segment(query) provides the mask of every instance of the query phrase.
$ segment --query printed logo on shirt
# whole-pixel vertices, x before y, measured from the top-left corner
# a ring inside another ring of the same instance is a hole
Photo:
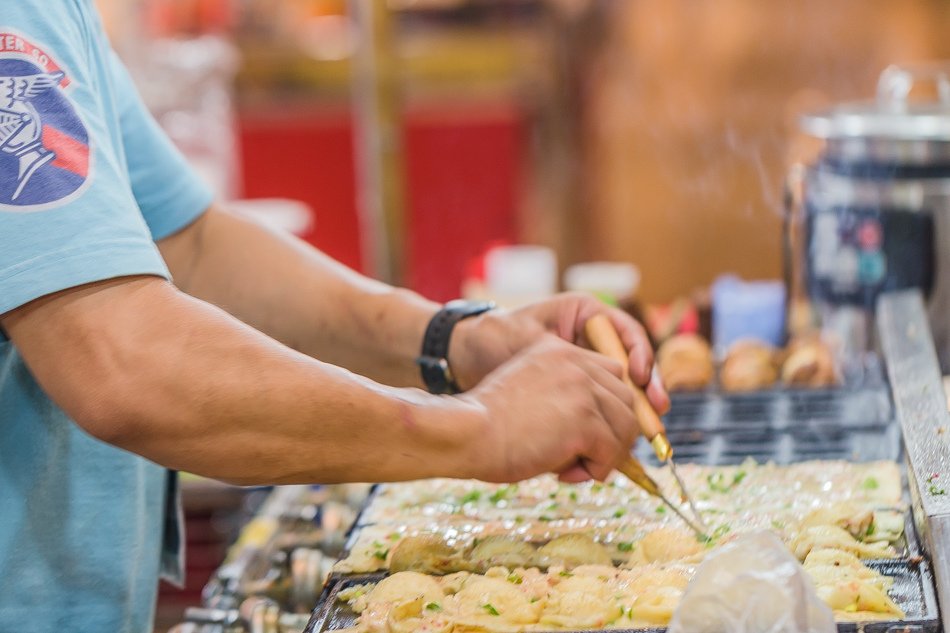
[[[60,206],[79,195],[89,179],[91,155],[89,134],[67,93],[71,83],[68,73],[56,63],[50,55],[23,36],[0,26],[0,211],[38,211]]]

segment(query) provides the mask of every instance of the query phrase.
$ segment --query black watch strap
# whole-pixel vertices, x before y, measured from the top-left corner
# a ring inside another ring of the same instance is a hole
[[[466,318],[477,316],[495,307],[492,302],[473,302],[462,300],[456,300],[448,303],[432,317],[425,332],[420,356],[416,361],[420,367],[423,381],[429,392],[436,394],[452,394],[461,391],[453,376],[447,359],[452,331],[457,323]]]

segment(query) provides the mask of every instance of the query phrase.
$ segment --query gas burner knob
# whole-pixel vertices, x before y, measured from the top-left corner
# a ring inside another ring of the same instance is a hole
[[[310,611],[316,604],[324,579],[324,555],[319,549],[299,548],[291,553],[291,569],[292,585],[291,602],[296,609]]]
[[[185,622],[172,629],[171,633],[241,633],[244,627],[240,623],[240,617],[237,609],[226,609],[190,607],[185,610]]]
[[[281,633],[280,620],[281,611],[279,606],[274,601],[264,598],[252,597],[247,599],[241,604],[240,611],[241,617],[248,624],[248,633]]]

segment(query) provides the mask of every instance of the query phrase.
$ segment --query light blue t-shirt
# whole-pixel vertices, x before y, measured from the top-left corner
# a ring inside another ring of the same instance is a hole
[[[141,104],[130,78],[109,47],[91,0],[3,0],[0,4],[0,315],[52,292],[95,281],[133,274],[169,276],[154,242],[187,226],[209,206],[212,194],[195,177]],[[158,574],[175,571],[180,535],[175,528],[176,478],[161,466],[87,436],[45,395],[11,342],[0,331],[0,633],[151,631]]]

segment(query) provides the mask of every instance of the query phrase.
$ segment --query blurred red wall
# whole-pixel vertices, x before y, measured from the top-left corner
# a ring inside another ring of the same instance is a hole
[[[465,264],[491,241],[516,241],[516,212],[522,192],[524,121],[517,109],[504,104],[481,107],[449,105],[411,108],[405,116],[404,144],[406,155],[406,285],[441,302],[458,296]],[[287,197],[305,202],[314,210],[315,226],[307,240],[349,266],[362,271],[361,248],[357,214],[352,125],[348,110],[321,109],[298,111],[267,110],[243,113],[239,120],[245,197]]]

